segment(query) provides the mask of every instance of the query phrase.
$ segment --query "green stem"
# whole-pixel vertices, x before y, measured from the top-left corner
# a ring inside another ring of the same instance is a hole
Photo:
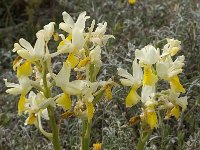
[[[48,108],[49,119],[50,117],[50,123],[53,135],[53,141],[52,139],[54,150],[61,150],[61,148],[59,140],[58,127],[57,127],[55,118],[54,113],[54,108],[52,106],[48,106],[47,110]]]
[[[82,141],[81,149],[84,150],[89,150],[90,140],[91,128],[92,124],[92,120],[83,120],[82,118],[82,139],[81,143]],[[95,74],[95,68],[94,64],[91,64],[90,67],[90,80],[91,82],[95,82],[96,80],[96,75],[98,74]],[[97,101],[98,98],[97,97],[95,101]]]
[[[87,122],[87,127],[84,137],[83,141],[84,141],[83,145],[82,150],[89,150],[90,138],[91,131],[92,121],[91,120]]]
[[[52,140],[52,136],[53,137],[52,133],[49,133],[44,130],[42,126],[40,113],[39,112],[37,117],[38,119],[38,128],[42,134],[50,140]]]
[[[148,140],[149,140],[151,133],[151,131],[145,133],[141,133],[141,135],[137,144],[137,149],[135,150],[144,150],[145,145],[147,141]]]
[[[82,150],[86,149],[85,148],[85,140],[84,139],[87,128],[87,120],[82,120],[82,141],[81,139],[82,144],[82,146],[81,144]]]
[[[52,130],[53,136],[52,142],[53,144],[54,150],[61,150],[61,148],[59,140],[58,128],[56,122],[54,114],[54,108],[52,106],[48,106],[47,108],[50,121],[50,125]],[[51,97],[51,93],[50,89],[47,84],[47,77],[46,79],[47,71],[47,65],[45,61],[43,68],[44,66],[43,70],[44,68],[43,73],[43,80],[44,90],[44,94],[46,98],[50,98]]]

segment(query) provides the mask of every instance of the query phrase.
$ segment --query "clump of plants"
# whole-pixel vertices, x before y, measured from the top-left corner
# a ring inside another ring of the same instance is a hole
[[[65,34],[59,34],[54,31],[55,22],[51,22],[43,27],[44,28],[36,33],[37,38],[34,47],[29,42],[24,39],[20,39],[19,43],[15,43],[13,51],[18,54],[13,63],[13,70],[17,73],[18,84],[9,82],[5,78],[5,83],[8,88],[6,92],[15,95],[20,95],[18,103],[18,115],[26,114],[27,118],[24,125],[35,125],[43,135],[51,141],[55,150],[61,149],[59,131],[58,119],[65,119],[71,116],[78,117],[82,123],[82,132],[80,136],[81,150],[88,150],[90,145],[90,138],[92,127],[92,122],[97,103],[104,97],[108,100],[112,100],[112,87],[119,85],[110,78],[108,81],[102,81],[97,78],[100,73],[100,69],[102,65],[101,53],[102,49],[110,38],[114,38],[114,36],[106,34],[107,22],[97,24],[95,29],[95,20],[92,21],[90,26],[86,28],[86,22],[90,17],[86,16],[86,12],[82,12],[75,22],[67,12],[63,12],[63,18],[64,22],[59,23],[59,27]],[[152,45],[146,45],[143,49],[135,51],[135,56],[132,67],[132,75],[122,68],[118,68],[118,75],[124,78],[120,79],[122,85],[131,87],[130,92],[125,99],[126,106],[131,107],[142,101],[142,111],[141,115],[132,117],[129,123],[134,124],[139,121],[141,125],[140,134],[140,138],[136,149],[143,149],[153,130],[158,124],[157,114],[161,109],[166,111],[165,119],[169,119],[172,115],[178,119],[180,115],[187,107],[187,97],[181,97],[180,94],[186,92],[181,84],[178,75],[182,72],[182,68],[184,64],[184,56],[179,56],[174,60],[173,58],[181,48],[180,41],[172,39],[167,39],[167,44],[160,48],[155,47]],[[62,67],[56,75],[52,66],[52,59],[62,54],[67,58],[61,63]],[[163,80],[169,83],[169,89],[158,91],[159,81]],[[54,117],[58,107],[62,107],[63,111],[59,118]],[[60,40],[56,50],[52,50],[51,42]],[[44,128],[43,121],[49,121],[51,132]],[[101,143],[94,143],[93,146],[95,150],[103,149]],[[55,87],[60,89],[60,93],[56,94],[52,91]],[[141,90],[141,94],[137,93]]]
[[[132,65],[132,75],[122,68],[118,68],[118,75],[124,78],[120,79],[122,85],[131,87],[131,89],[125,100],[126,107],[131,107],[135,105],[141,100],[142,104],[141,108],[142,112],[140,115],[132,117],[128,123],[133,124],[140,122],[140,136],[139,141],[137,145],[137,149],[139,150],[144,148],[146,142],[149,138],[154,128],[158,127],[158,118],[157,112],[165,110],[165,119],[168,119],[173,116],[177,119],[179,118],[181,111],[184,112],[188,104],[186,95],[183,97],[179,95],[186,92],[179,80],[178,74],[182,73],[182,68],[184,65],[185,56],[179,56],[175,59],[173,58],[181,48],[181,42],[177,40],[171,39],[167,39],[167,44],[161,48],[157,48],[152,45],[148,45],[140,50],[137,49],[135,52],[135,58]],[[159,91],[159,86],[162,86],[158,83],[163,80],[168,83],[169,89]],[[138,90],[140,88],[140,94],[138,95]]]
[[[18,104],[18,115],[26,114],[28,116],[25,122],[25,125],[35,125],[41,132],[45,136],[52,141],[55,150],[61,149],[60,143],[58,126],[56,122],[55,113],[57,107],[62,107],[65,112],[61,116],[62,119],[66,118],[72,115],[78,117],[82,120],[82,128],[81,149],[88,149],[89,145],[92,121],[95,109],[95,104],[105,95],[106,99],[110,100],[112,97],[112,86],[116,84],[110,79],[107,81],[99,81],[96,79],[102,64],[101,57],[101,47],[105,45],[109,38],[115,38],[111,35],[105,35],[107,23],[99,23],[95,30],[95,20],[93,20],[90,27],[86,28],[85,23],[90,17],[86,16],[86,12],[81,13],[75,23],[69,14],[63,11],[63,18],[64,22],[59,23],[59,28],[65,32],[65,34],[59,34],[54,32],[54,27],[55,23],[51,22],[43,27],[44,28],[36,33],[37,40],[33,48],[30,43],[24,39],[20,39],[19,42],[14,44],[13,52],[15,52],[20,56],[17,56],[13,63],[13,68],[17,73],[19,84],[11,83],[5,79],[5,85],[10,88],[5,92],[15,95],[21,95]],[[52,68],[52,58],[53,58],[59,55],[66,55],[67,57],[65,61],[60,63],[64,64],[58,74],[55,74]],[[54,53],[50,53],[51,46],[49,46],[49,41],[53,39],[56,40],[62,39]],[[51,132],[47,132],[42,125],[42,119],[50,122],[51,128]],[[51,89],[56,86],[63,91],[56,96]],[[71,73],[75,74],[74,78],[72,77]]]

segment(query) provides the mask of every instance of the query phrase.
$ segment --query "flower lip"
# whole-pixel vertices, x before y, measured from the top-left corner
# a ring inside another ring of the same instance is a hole
[[[146,64],[147,66],[147,64],[151,65],[156,63],[160,58],[160,50],[155,48],[155,47],[151,45],[148,45],[146,46],[140,50],[137,49],[135,52],[135,56],[137,60],[138,58],[140,61],[140,63]]]

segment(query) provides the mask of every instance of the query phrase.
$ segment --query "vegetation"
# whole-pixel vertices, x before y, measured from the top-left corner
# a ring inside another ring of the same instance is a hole
[[[102,74],[98,78],[101,80],[107,80],[112,77],[119,83],[120,78],[117,74],[117,68],[121,67],[131,72],[132,61],[135,57],[134,54],[136,49],[140,49],[150,43],[155,44],[159,41],[166,38],[172,38],[177,39],[181,42],[182,50],[178,53],[186,56],[184,70],[180,77],[186,92],[183,96],[188,96],[188,107],[186,111],[182,113],[179,119],[172,118],[161,123],[158,128],[154,129],[146,145],[146,149],[191,149],[191,150],[200,148],[200,132],[199,127],[200,121],[199,117],[200,97],[200,41],[200,5],[199,0],[173,0],[167,1],[161,0],[138,0],[134,5],[130,5],[127,0],[109,0],[105,1],[99,0],[94,1],[90,0],[82,2],[78,0],[57,0],[55,1],[41,0],[20,1],[16,0],[11,1],[1,0],[0,11],[0,96],[0,149],[6,150],[13,149],[53,149],[52,144],[33,126],[24,126],[27,116],[17,116],[17,105],[19,97],[12,96],[5,93],[6,88],[3,79],[6,78],[10,81],[16,82],[16,78],[15,74],[12,70],[12,63],[17,54],[12,53],[13,43],[17,42],[22,37],[32,44],[36,41],[35,33],[45,25],[51,21],[56,22],[55,30],[58,31],[58,25],[62,20],[62,12],[66,11],[72,16],[78,16],[81,12],[86,11],[88,15],[98,23],[106,21],[108,25],[107,30],[107,34],[111,34],[115,36],[115,40],[110,40],[102,51],[103,55],[102,59],[103,63],[101,70]],[[104,149],[122,150],[135,149],[140,135],[139,130],[139,124],[133,125],[128,124],[131,117],[141,114],[140,104],[130,108],[126,108],[125,99],[130,89],[122,86],[113,88],[113,97],[112,101],[105,101],[99,102],[93,120],[90,147],[92,148],[92,143],[102,143]],[[60,125],[60,133],[62,137],[61,144],[64,149],[80,149],[81,121],[73,116],[62,121]],[[63,55],[53,61],[57,74],[63,65],[57,63],[63,60]],[[166,85],[164,82],[160,88],[165,89]],[[160,117],[164,118],[165,114],[161,112]],[[46,124],[47,128],[50,125]]]

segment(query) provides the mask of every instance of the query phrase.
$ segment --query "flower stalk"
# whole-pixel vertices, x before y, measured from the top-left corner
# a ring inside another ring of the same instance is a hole
[[[82,133],[81,146],[82,150],[84,150],[86,148],[85,143],[85,135],[87,128],[87,120],[82,119]]]
[[[151,129],[150,131],[142,133],[141,134],[137,144],[137,150],[144,150],[146,143],[149,139],[152,132]]]
[[[122,85],[132,87],[129,93],[126,98],[125,102],[127,107],[131,107],[142,101],[142,108],[141,106],[142,114],[132,117],[129,121],[129,125],[133,125],[141,121],[141,133],[138,142],[137,146],[137,150],[143,150],[147,141],[149,138],[154,128],[161,127],[162,129],[163,123],[163,119],[161,116],[160,111],[165,112],[165,119],[169,119],[170,117],[174,117],[178,119],[180,115],[180,110],[185,111],[188,104],[187,101],[187,97],[179,97],[181,93],[185,93],[185,89],[180,82],[178,74],[182,72],[182,68],[184,64],[185,56],[179,56],[174,60],[173,56],[181,49],[181,42],[177,40],[173,39],[166,39],[167,43],[162,47],[158,46],[159,41],[155,40],[155,46],[150,44],[139,50],[138,48],[135,52],[135,58],[132,65],[132,74],[128,73],[128,71],[122,68],[118,68],[118,75],[122,77],[120,80]],[[159,81],[163,80],[170,85],[169,89],[160,91],[157,87]],[[142,86],[141,94],[137,94],[137,89]]]
[[[82,120],[82,150],[88,150],[89,149],[90,139],[91,129],[92,125],[92,121]]]
[[[54,149],[55,150],[61,150],[61,148],[59,138],[58,128],[56,122],[54,112],[54,108],[52,106],[48,106],[47,108],[50,122],[50,124],[52,131],[53,136],[52,141]],[[50,98],[51,97],[51,93],[50,89],[47,84],[47,76],[46,78],[47,72],[47,64],[48,63],[44,62],[43,71],[43,78],[44,90],[44,94],[46,98]]]
[[[22,38],[19,41],[19,43],[15,43],[13,51],[18,54],[13,63],[13,70],[18,72],[16,72],[19,84],[11,83],[4,79],[6,86],[10,88],[5,92],[15,95],[21,95],[18,104],[18,115],[26,114],[28,115],[24,125],[35,125],[41,132],[41,133],[52,141],[55,150],[60,150],[61,148],[59,137],[59,127],[57,125],[55,113],[57,107],[61,107],[64,112],[61,116],[61,120],[66,119],[72,115],[82,119],[82,149],[89,150],[92,121],[95,110],[95,105],[102,97],[105,92],[105,98],[109,100],[112,99],[112,86],[115,85],[113,80],[103,81],[98,81],[97,76],[102,65],[101,56],[102,47],[104,47],[109,39],[114,37],[114,36],[106,34],[107,23],[98,23],[95,30],[95,20],[93,20],[90,27],[86,29],[86,20],[90,18],[90,16],[86,16],[86,12],[82,12],[78,17],[76,21],[66,12],[62,13],[64,22],[59,23],[59,28],[64,31],[64,34],[60,34],[54,31],[55,22],[51,22],[43,27],[43,28],[36,33],[36,40],[34,48],[29,42]],[[51,65],[51,59],[63,54],[67,57],[65,61],[61,62],[62,67],[56,75]],[[52,133],[48,133],[42,128],[42,119],[49,120]],[[61,40],[55,51],[51,52],[48,47],[51,40],[57,41]],[[54,93],[50,90],[57,87],[63,91],[60,93]],[[76,75],[76,79],[72,80],[71,77],[71,72]]]

